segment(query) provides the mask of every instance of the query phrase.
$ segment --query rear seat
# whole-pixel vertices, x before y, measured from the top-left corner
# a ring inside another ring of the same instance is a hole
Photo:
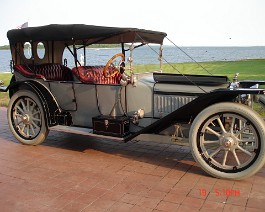
[[[121,76],[120,72],[119,74],[118,72],[115,76],[111,77],[108,78],[104,77],[103,72],[104,66],[80,66],[72,69],[73,72],[78,79],[82,82],[88,84],[120,84]],[[114,69],[111,69],[109,66],[109,71],[110,73],[114,71]]]
[[[14,70],[17,71],[23,75],[23,76],[31,78],[42,78],[47,80],[58,81],[73,81],[73,77],[72,70],[65,66],[60,64],[56,64],[48,63],[47,64],[31,65],[33,64],[25,65],[16,65],[14,66]]]

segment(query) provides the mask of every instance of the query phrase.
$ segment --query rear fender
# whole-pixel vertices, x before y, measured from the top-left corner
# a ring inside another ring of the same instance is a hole
[[[56,118],[56,114],[58,114],[62,111],[59,106],[58,103],[52,93],[44,86],[40,83],[36,81],[29,80],[29,81],[18,82],[18,81],[12,83],[8,86],[10,98],[11,98],[13,94],[17,91],[22,89],[26,89],[32,91],[38,96],[41,101],[42,102],[45,113],[46,122],[49,127],[53,126],[57,124]]]

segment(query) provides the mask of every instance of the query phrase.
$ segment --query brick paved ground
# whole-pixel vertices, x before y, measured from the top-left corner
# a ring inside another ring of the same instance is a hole
[[[231,181],[216,179],[206,175],[197,165],[192,158],[189,148],[173,145],[150,142],[130,142],[125,144],[116,141],[95,139],[89,137],[51,131],[46,142],[38,146],[28,146],[18,143],[10,132],[7,123],[5,107],[0,109],[0,211],[82,211],[190,211],[265,211],[265,167],[258,174],[243,181]]]

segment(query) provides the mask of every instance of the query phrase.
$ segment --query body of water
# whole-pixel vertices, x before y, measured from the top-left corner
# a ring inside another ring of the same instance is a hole
[[[196,62],[217,61],[233,61],[245,59],[258,59],[265,58],[265,47],[180,47],[185,53],[173,46],[163,46],[163,56],[168,62],[172,63],[193,62],[192,57]],[[105,65],[108,60],[115,54],[120,52],[120,48],[114,48],[112,49],[87,49],[86,57],[87,65]],[[158,64],[159,62],[157,53],[154,53],[159,51],[159,46],[150,46],[152,47],[144,46],[146,47],[141,47],[134,50],[133,59],[134,64]],[[5,72],[10,71],[10,65],[11,55],[9,50],[0,50],[0,72]],[[74,67],[74,61],[72,56],[67,50],[62,57],[67,59],[69,67]],[[83,52],[81,49],[78,53],[78,59]],[[130,55],[126,55],[127,57]],[[188,54],[189,56],[185,55]]]

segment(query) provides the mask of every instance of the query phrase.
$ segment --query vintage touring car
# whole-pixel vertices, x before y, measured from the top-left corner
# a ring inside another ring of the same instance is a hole
[[[195,159],[205,171],[215,177],[229,179],[243,179],[256,173],[263,167],[265,160],[265,127],[264,120],[250,107],[240,103],[240,97],[252,95],[263,95],[265,90],[256,88],[248,88],[258,82],[252,82],[240,83],[244,87],[230,86],[226,76],[169,74],[158,72],[146,74],[137,74],[134,65],[134,51],[140,47],[151,44],[156,44],[161,47],[157,53],[160,59],[160,67],[162,71],[162,45],[167,33],[133,28],[106,27],[76,24],[72,25],[53,25],[10,30],[7,34],[10,44],[12,59],[13,76],[8,87],[1,87],[1,91],[9,90],[10,98],[7,115],[10,128],[15,137],[24,144],[37,145],[45,140],[50,129],[60,130],[105,138],[117,139],[126,142],[142,134],[166,134],[173,128],[175,137],[187,137],[193,155]],[[116,54],[103,64],[88,64],[87,59],[94,56],[87,54],[87,47],[93,44],[115,44],[120,46]],[[63,56],[66,49],[74,60],[75,67],[67,67],[67,61]],[[84,61],[79,60],[77,51],[82,51]],[[44,50],[41,56],[37,50],[41,43]],[[27,55],[27,45],[31,46],[31,54]]]

